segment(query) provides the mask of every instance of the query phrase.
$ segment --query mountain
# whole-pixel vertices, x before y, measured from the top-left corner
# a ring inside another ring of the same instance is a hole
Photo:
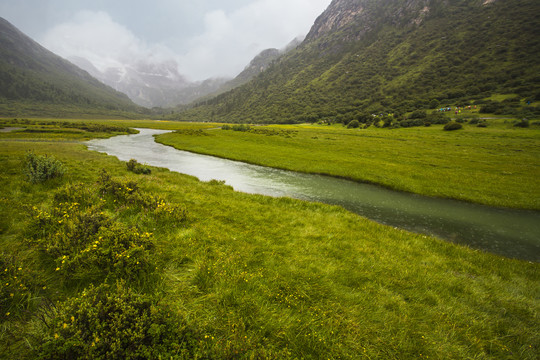
[[[178,72],[178,64],[173,60],[157,62],[149,60],[128,64],[120,64],[114,67],[110,67],[103,71],[98,70],[89,60],[79,57],[70,57],[69,60],[105,84],[127,95],[134,103],[148,108],[157,107],[171,107],[181,104],[186,104],[217,90],[230,79],[219,78],[196,82],[191,82]]]
[[[262,51],[254,57],[241,73],[231,80],[223,79],[222,83],[217,83],[215,88],[211,91],[205,92],[199,92],[200,96],[193,96],[191,100],[180,103],[180,105],[184,105],[194,101],[205,101],[247,83],[255,77],[266,70],[271,65],[281,57],[298,47],[301,43],[304,37],[301,36],[294,39],[281,49],[270,48]],[[185,106],[179,106],[179,109],[185,108]]]
[[[225,92],[225,90],[230,90],[248,82],[256,76],[266,70],[272,63],[285,54],[293,50],[301,44],[301,37],[299,37],[294,39],[284,48],[280,50],[273,48],[264,50],[252,59],[248,66],[246,66],[244,70],[232,80],[225,84],[220,88],[220,92]]]
[[[70,113],[85,112],[135,112],[139,110],[137,106],[129,100],[127,96],[103,84],[85,71],[66,60],[52,53],[24,34],[3,18],[0,18],[0,114],[8,116],[38,112],[41,116],[60,114],[69,107]]]
[[[373,113],[389,113],[400,114],[454,104],[481,103],[494,94],[515,94],[515,100],[540,100],[540,63],[538,59],[540,40],[538,36],[540,2],[533,0],[335,0],[317,19],[302,44],[292,51],[276,60],[250,82],[214,98],[201,101],[176,117],[187,120],[203,119],[232,122],[259,122],[284,123],[310,121],[348,122]]]

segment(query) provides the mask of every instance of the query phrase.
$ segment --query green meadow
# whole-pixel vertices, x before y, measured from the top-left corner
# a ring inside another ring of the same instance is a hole
[[[150,174],[136,174],[116,158],[87,150],[81,140],[127,133],[127,127],[167,128],[178,132],[160,136],[159,140],[185,149],[306,172],[326,173],[429,195],[459,198],[496,205],[538,209],[539,130],[506,128],[504,124],[485,129],[466,128],[462,131],[444,133],[440,127],[427,128],[347,130],[335,127],[311,126],[260,127],[246,133],[218,129],[216,125],[142,121],[36,120],[32,123],[5,121],[1,126],[18,126],[26,129],[0,134],[0,358],[173,359],[536,359],[540,350],[540,268],[538,264],[504,258],[372,222],[336,206],[240,193],[217,181],[200,182],[196,178],[149,166]],[[41,165],[40,173],[54,173],[46,166],[53,163],[58,175],[40,183],[29,169],[29,158]]]
[[[383,185],[393,189],[431,196],[457,199],[500,207],[540,209],[540,189],[538,181],[540,177],[540,126],[536,123],[525,129],[514,127],[511,121],[503,119],[491,119],[487,128],[464,124],[464,128],[457,131],[442,131],[442,125],[394,129],[371,127],[367,129],[347,129],[342,126],[306,125],[256,126],[244,131],[210,129],[197,133],[182,130],[158,136],[157,141],[184,150],[238,160],[255,164],[302,172],[323,174]]]

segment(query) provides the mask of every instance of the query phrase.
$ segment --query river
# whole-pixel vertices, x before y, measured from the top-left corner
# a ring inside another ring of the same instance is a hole
[[[167,132],[167,130],[138,129],[140,134],[118,136],[107,139],[95,139],[86,143],[89,150],[94,150],[112,155],[123,161],[135,159],[139,162],[168,169],[197,177],[200,181],[222,180],[237,191],[279,197],[284,196],[342,206],[347,209],[377,222],[419,233],[433,235],[446,240],[508,257],[540,262],[540,213],[533,211],[502,209],[452,200],[434,198],[390,190],[376,185],[366,184],[325,176],[291,172],[182,151],[155,142],[153,136]]]

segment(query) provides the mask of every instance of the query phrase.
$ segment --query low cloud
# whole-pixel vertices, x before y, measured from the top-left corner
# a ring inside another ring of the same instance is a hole
[[[298,35],[307,34],[316,17],[329,5],[330,0],[255,0],[250,3],[232,10],[219,9],[206,12],[201,20],[204,25],[202,32],[188,38],[177,36],[175,41],[175,35],[182,31],[182,22],[163,35],[163,43],[148,44],[127,27],[118,23],[105,11],[80,11],[70,21],[54,26],[45,33],[40,42],[50,50],[64,57],[81,57],[89,60],[100,72],[112,67],[117,68],[143,61],[149,64],[174,61],[179,64],[179,72],[192,80],[200,80],[212,77],[225,76],[234,76],[243,70],[252,58],[261,51],[270,47],[281,48]]]
[[[208,76],[212,70],[220,69],[222,75],[234,76],[240,72],[256,54],[267,48],[281,48],[298,36],[307,34],[316,17],[328,6],[330,0],[259,0],[231,12],[217,10],[207,13],[204,18],[205,29],[203,33],[189,40],[186,52],[180,56],[179,61],[183,69],[188,69],[187,73],[198,78]]]
[[[48,49],[64,57],[81,57],[87,59],[100,71],[104,71],[111,67],[119,67],[136,63],[141,60],[154,61],[165,61],[174,58],[174,53],[166,47],[161,45],[155,45],[149,46],[139,39],[125,27],[113,21],[107,13],[103,12],[82,11],[77,14],[72,21],[55,26],[46,33],[41,42]]]

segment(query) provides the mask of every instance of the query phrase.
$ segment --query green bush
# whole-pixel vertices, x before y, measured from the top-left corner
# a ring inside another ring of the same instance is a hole
[[[29,182],[34,183],[41,183],[53,178],[61,177],[65,174],[65,169],[62,163],[54,158],[46,155],[42,156],[30,152],[26,155],[24,167],[24,172]]]
[[[137,293],[120,281],[113,285],[102,284],[96,287],[91,286],[79,295],[57,305],[55,309],[44,318],[43,335],[36,339],[35,357],[41,359],[151,359],[192,358],[195,335],[187,326],[185,321],[150,296]]]
[[[522,119],[522,120],[514,124],[514,127],[528,128],[530,125],[528,120],[526,119]]]
[[[446,131],[449,131],[458,130],[463,128],[462,124],[459,123],[454,121],[452,121],[448,123],[442,128]]]
[[[26,230],[27,238],[41,250],[54,262],[55,272],[66,281],[77,280],[92,281],[108,279],[119,279],[145,281],[154,273],[155,266],[152,259],[154,244],[152,234],[130,226],[125,225],[107,215],[111,213],[118,215],[125,211],[142,215],[141,219],[147,219],[172,228],[185,221],[188,213],[183,207],[165,202],[163,199],[141,192],[136,183],[130,182],[126,183],[112,179],[106,172],[102,172],[100,179],[96,185],[86,187],[82,184],[69,185],[62,188],[55,194],[52,208],[48,212],[32,207],[32,218]]]
[[[424,119],[427,117],[427,113],[425,111],[421,110],[415,110],[407,117],[410,119]]]
[[[137,174],[150,174],[152,170],[148,167],[140,164],[134,159],[130,159],[127,163],[127,170],[133,172]]]
[[[357,120],[353,120],[348,123],[347,128],[358,128],[360,125],[359,121]]]

